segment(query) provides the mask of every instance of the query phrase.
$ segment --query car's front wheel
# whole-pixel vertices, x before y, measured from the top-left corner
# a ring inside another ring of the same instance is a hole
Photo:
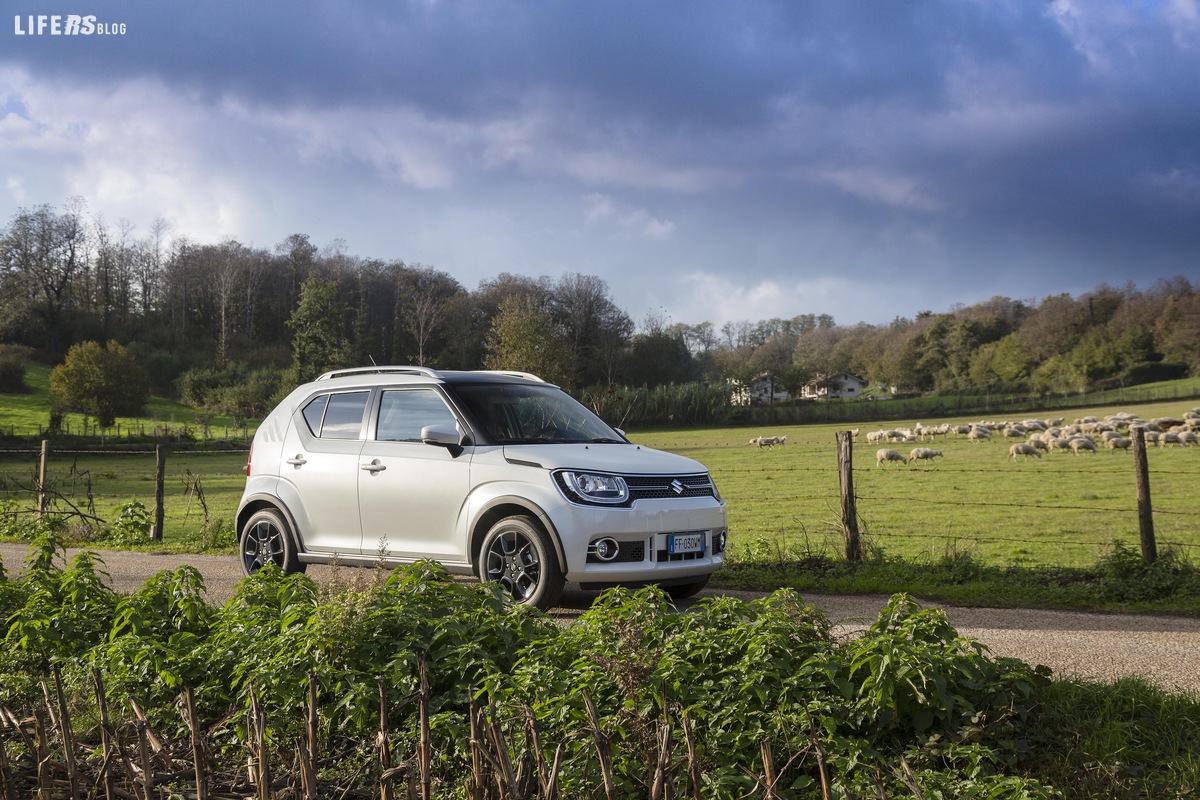
[[[546,610],[554,606],[561,594],[565,580],[549,535],[530,516],[514,515],[500,520],[491,527],[483,542],[478,567],[479,578],[484,581],[496,581],[504,587],[516,602]]]
[[[298,559],[293,538],[281,515],[275,509],[264,509],[254,513],[243,526],[239,540],[240,562],[245,575],[252,575],[272,563],[286,573],[304,572],[307,565]]]

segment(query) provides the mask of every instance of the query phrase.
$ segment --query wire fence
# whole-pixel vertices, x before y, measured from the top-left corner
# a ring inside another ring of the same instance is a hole
[[[987,561],[1077,566],[1089,563],[1114,541],[1138,542],[1140,509],[1130,454],[1103,452],[1080,456],[1062,451],[1024,462],[1007,459],[1007,443],[972,444],[950,438],[938,443],[945,456],[928,463],[878,466],[873,459],[877,445],[854,444],[852,478],[857,517],[869,544],[895,554],[927,554],[949,548],[973,548]],[[709,466],[729,508],[732,549],[761,539],[786,547],[805,547],[817,540],[840,554],[845,523],[841,513],[842,493],[834,441],[800,437],[769,452],[747,447],[740,431],[737,444],[700,439],[676,449],[701,458]],[[139,500],[153,507],[158,450],[145,447],[92,449],[69,447],[49,450],[45,484],[72,504],[49,502],[50,511],[84,507],[104,521],[121,502]],[[162,477],[165,529],[168,539],[218,518],[231,521],[244,486],[247,449],[230,444],[219,449],[168,450]],[[1200,509],[1195,488],[1200,472],[1200,447],[1149,448],[1150,509],[1159,545],[1193,554],[1200,548]],[[44,507],[37,496],[40,449],[0,450],[0,518]],[[197,488],[203,492],[203,508],[198,502]]]
[[[905,456],[914,447],[940,448],[943,454],[930,462],[876,464],[876,450],[898,445],[853,443],[851,489],[857,521],[870,546],[898,555],[931,555],[968,550],[988,563],[1083,567],[1118,542],[1139,546],[1142,536],[1142,515],[1148,511],[1154,527],[1156,545],[1188,554],[1200,549],[1200,509],[1195,488],[1200,472],[1200,447],[1146,448],[1148,489],[1144,504],[1140,498],[1133,457],[1125,451],[1090,453],[1078,456],[1065,450],[1028,458],[1027,463],[1009,458],[1010,441],[976,444],[952,437],[943,441],[902,444]],[[746,446],[745,440],[683,448],[706,463],[715,464],[713,476],[729,505],[734,556],[739,555],[738,544],[770,545],[776,552],[823,548],[842,555],[848,522],[841,510],[847,488],[837,479],[841,469],[834,441],[805,438],[803,429],[793,441],[769,451]]]

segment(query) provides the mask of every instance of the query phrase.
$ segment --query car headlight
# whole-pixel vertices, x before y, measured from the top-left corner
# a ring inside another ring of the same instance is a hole
[[[565,471],[560,474],[566,487],[586,502],[609,504],[621,504],[629,499],[629,489],[624,479],[619,476],[584,472]]]

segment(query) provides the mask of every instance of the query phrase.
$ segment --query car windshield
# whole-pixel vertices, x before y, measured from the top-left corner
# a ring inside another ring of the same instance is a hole
[[[490,383],[455,386],[457,393],[478,422],[484,427],[491,439],[500,444],[602,443],[621,443],[625,441],[621,435],[584,406],[556,387],[535,385]]]

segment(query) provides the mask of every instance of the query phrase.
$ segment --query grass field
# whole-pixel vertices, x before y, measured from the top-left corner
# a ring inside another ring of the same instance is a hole
[[[1138,536],[1135,478],[1130,453],[1105,451],[1077,456],[1065,451],[1014,463],[1007,460],[1010,441],[997,436],[991,443],[973,443],[951,436],[922,444],[946,454],[930,464],[875,466],[876,445],[864,442],[868,428],[864,426],[854,449],[854,476],[858,510],[868,545],[895,555],[922,558],[965,552],[988,564],[1081,566],[1092,562],[1115,538],[1137,548]],[[774,550],[842,552],[835,432],[845,426],[637,432],[630,435],[635,441],[693,457],[709,466],[729,508],[733,555],[746,555],[748,550],[768,555]],[[1150,448],[1151,495],[1159,546],[1174,545],[1193,555],[1200,546],[1200,517],[1195,488],[1200,472],[1200,448]],[[1130,411],[1146,418],[1182,414],[1191,405],[1172,403],[1081,410],[1074,417]],[[785,446],[762,450],[746,443],[757,434],[789,437]],[[925,419],[923,425],[971,419]],[[913,445],[884,445],[907,453]]]
[[[1134,475],[1130,454],[1106,452],[1077,456],[1064,452],[1014,463],[1007,460],[1008,442],[1000,438],[979,445],[952,436],[928,444],[946,454],[931,464],[875,466],[875,445],[865,444],[866,427],[854,449],[855,488],[866,544],[889,554],[921,559],[966,552],[988,565],[1088,565],[1116,539],[1136,548],[1138,540]],[[691,456],[708,465],[729,507],[732,555],[741,559],[770,559],[780,553],[841,553],[835,426],[805,426],[764,430],[738,428],[679,431],[636,431],[629,434],[635,442]],[[167,456],[164,539],[167,546],[188,547],[201,540],[205,525],[230,525],[244,484],[245,452],[177,452]],[[136,453],[113,455],[77,452],[51,452],[50,484],[80,508],[90,504],[96,515],[107,521],[122,503],[137,499],[152,509],[154,496],[154,453],[149,448]],[[1200,448],[1151,448],[1149,456],[1155,523],[1160,548],[1175,545],[1190,557],[1200,545],[1200,516],[1194,487],[1200,474]],[[32,509],[36,451],[0,453],[0,499]],[[1132,410],[1146,418],[1180,414],[1187,408],[1176,402],[1145,406],[1093,409],[1096,415]],[[758,433],[788,436],[787,445],[763,450],[746,443]],[[207,517],[195,490],[198,479],[207,507]],[[922,420],[927,426],[944,420]]]
[[[43,365],[32,365],[27,368],[24,381],[30,391],[20,394],[0,393],[0,437],[37,437],[49,424],[49,410],[51,406],[49,387],[50,368]],[[155,428],[167,427],[173,431],[189,428],[197,438],[202,438],[198,421],[199,414],[195,408],[160,397],[151,396],[144,415],[137,417],[118,417],[115,426],[105,433],[111,439],[119,439],[128,434],[152,435]],[[64,432],[74,435],[96,435],[95,422],[78,413],[71,413],[64,416]],[[224,416],[213,416],[209,422],[213,436],[236,435],[237,431],[231,418]]]

